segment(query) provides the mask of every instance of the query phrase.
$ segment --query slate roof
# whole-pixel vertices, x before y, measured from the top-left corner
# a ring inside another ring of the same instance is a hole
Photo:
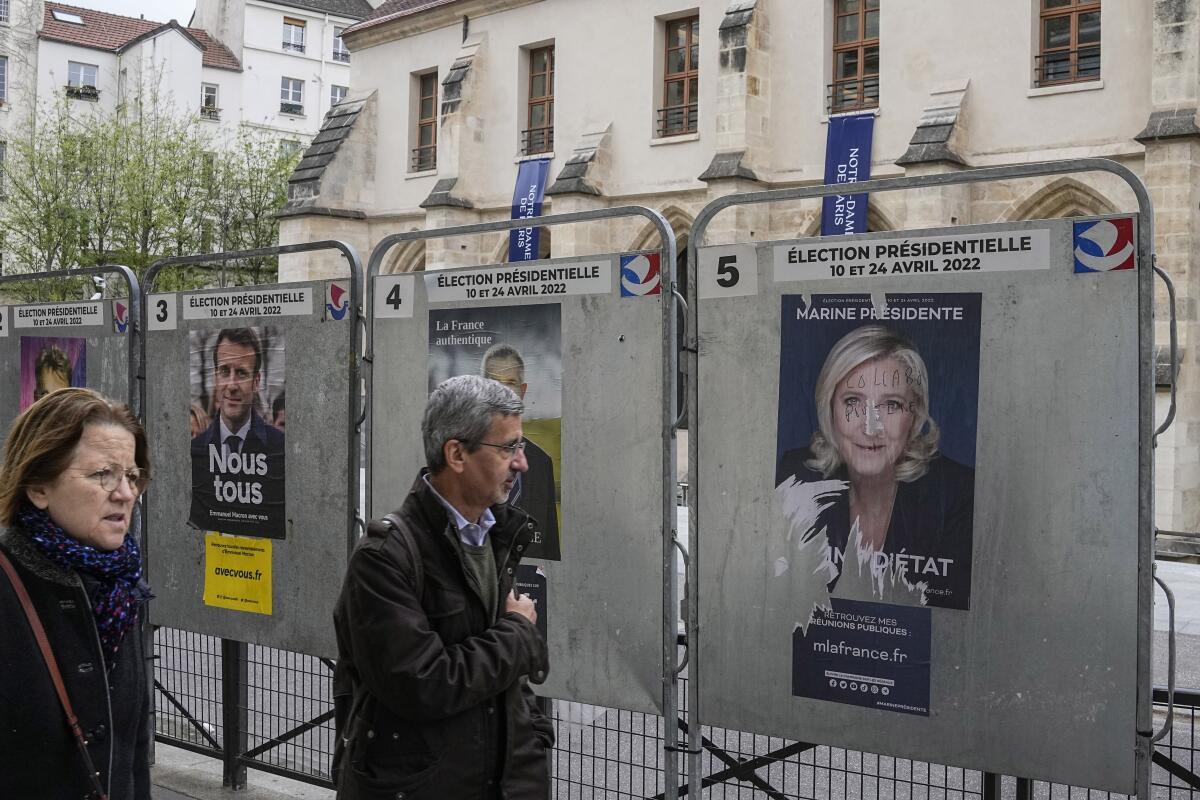
[[[365,0],[269,0],[277,4],[361,20],[366,18],[373,13],[371,5]]]
[[[129,45],[167,28],[174,27],[192,38],[202,49],[202,64],[208,67],[241,71],[241,65],[231,51],[200,28],[185,28],[177,23],[165,23],[117,15],[105,12],[49,1],[45,5],[42,29],[39,33],[39,38],[112,52],[119,52]],[[83,25],[56,20],[52,13],[55,9],[79,15],[84,21]]]
[[[352,26],[344,32],[348,34],[371,28],[377,25],[437,7],[447,5],[458,0],[387,0],[367,16],[365,20]]]

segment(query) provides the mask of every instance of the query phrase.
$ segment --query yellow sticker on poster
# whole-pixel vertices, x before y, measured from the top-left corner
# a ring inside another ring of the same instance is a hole
[[[215,532],[206,532],[204,602],[208,606],[268,615],[272,615],[272,539],[228,535]]]

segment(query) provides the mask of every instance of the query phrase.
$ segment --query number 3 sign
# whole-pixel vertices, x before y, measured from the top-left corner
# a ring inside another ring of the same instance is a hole
[[[697,290],[700,299],[720,298],[738,296],[749,296],[757,294],[758,269],[756,247],[752,244],[739,244],[707,247],[698,250]]]

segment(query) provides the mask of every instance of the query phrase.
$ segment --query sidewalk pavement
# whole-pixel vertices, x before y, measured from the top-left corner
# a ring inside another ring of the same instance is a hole
[[[232,800],[334,800],[334,791],[250,769],[247,773],[247,786],[245,790],[235,791],[222,787],[222,762],[217,759],[160,743],[155,745],[155,765],[150,769],[154,800],[218,800],[223,797]]]

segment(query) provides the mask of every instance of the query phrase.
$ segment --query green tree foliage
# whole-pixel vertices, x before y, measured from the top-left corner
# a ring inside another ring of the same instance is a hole
[[[5,275],[27,272],[64,271],[64,281],[40,281],[17,292],[6,286],[6,293],[27,295],[26,299],[78,299],[82,282],[67,277],[73,268],[122,263],[140,275],[157,260],[168,257],[274,246],[278,240],[277,212],[286,201],[287,181],[299,156],[285,151],[273,136],[245,126],[235,132],[215,133],[216,126],[179,114],[172,103],[141,96],[108,112],[93,104],[65,99],[37,108],[8,143],[3,176],[4,199],[0,202],[0,245]],[[262,258],[235,262],[217,270],[165,270],[156,285],[163,290],[275,281],[278,260]]]

